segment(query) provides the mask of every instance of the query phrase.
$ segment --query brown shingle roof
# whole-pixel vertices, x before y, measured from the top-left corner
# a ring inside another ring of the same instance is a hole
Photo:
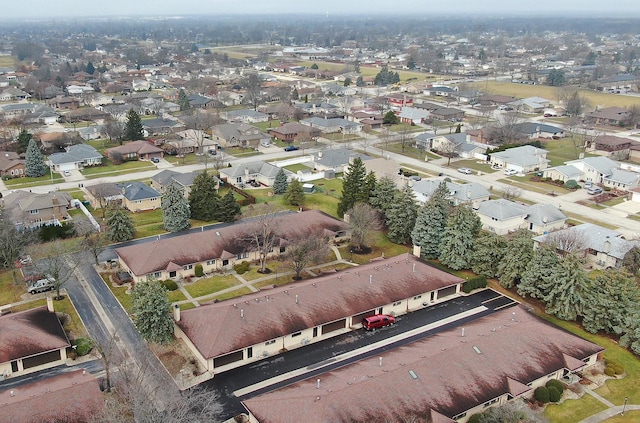
[[[0,391],[1,421],[9,423],[38,422],[53,421],[57,418],[61,421],[85,421],[99,410],[103,404],[103,399],[96,378],[84,370],[79,370],[69,373],[65,373],[32,383]]]
[[[8,362],[13,360],[63,348],[70,345],[65,333],[55,313],[49,312],[46,306],[30,310],[0,316],[0,363]]]
[[[377,307],[437,289],[459,284],[462,279],[432,267],[409,254],[399,256],[360,266],[356,269],[341,272],[271,289],[267,295],[259,292],[231,300],[207,305],[181,313],[181,320],[177,323],[205,358],[211,358],[268,340],[371,310]]]
[[[570,366],[564,356],[572,357],[572,361],[580,360],[602,351],[601,347],[549,324],[530,314],[520,307],[506,309],[465,324],[465,334],[462,338],[460,328],[452,329],[335,370],[331,371],[248,400],[243,403],[261,423],[282,423],[302,421],[309,423],[352,421],[394,421],[412,414],[427,415],[432,410],[450,418],[509,392],[518,395],[529,389],[526,384],[541,377]],[[417,374],[417,380],[410,377],[409,370]],[[321,388],[317,389],[316,378],[321,379]],[[382,356],[382,367],[378,362]]]
[[[110,148],[105,151],[107,154],[111,154],[111,152],[116,151],[122,154],[128,154],[132,153],[141,154],[146,154],[159,153],[163,152],[163,150],[146,141],[142,140],[138,140],[136,141],[129,142],[117,147]]]

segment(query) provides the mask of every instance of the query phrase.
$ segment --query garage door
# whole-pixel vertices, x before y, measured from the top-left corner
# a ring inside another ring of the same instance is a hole
[[[215,358],[214,359],[214,367],[220,367],[234,362],[241,361],[243,358],[243,350],[239,351],[222,356]]]
[[[23,368],[27,369],[41,365],[57,361],[61,359],[60,350],[57,350],[23,359]]]
[[[327,324],[322,326],[322,333],[323,335],[330,332],[338,330],[343,329],[346,327],[346,319],[343,319],[338,321]]]
[[[441,298],[453,295],[456,293],[456,285],[453,286],[438,290],[438,299],[442,299]]]
[[[371,310],[366,312],[353,316],[352,321],[353,325],[358,324],[362,321],[363,318],[375,315],[375,310]]]

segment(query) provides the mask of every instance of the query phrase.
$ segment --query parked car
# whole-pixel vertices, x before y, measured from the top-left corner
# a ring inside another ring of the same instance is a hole
[[[378,314],[376,315],[370,316],[362,319],[362,324],[365,329],[369,331],[384,327],[389,325],[393,325],[396,321],[395,317],[391,315],[385,314]]]
[[[513,169],[507,169],[503,171],[506,176],[512,176],[517,174],[518,172],[517,170]]]
[[[217,151],[214,149],[209,149],[208,152],[208,154],[213,155],[217,155]]]
[[[66,178],[67,177],[71,176],[71,172],[67,170],[65,170],[64,172],[63,170],[63,174]]]
[[[284,148],[284,151],[290,152],[288,151],[295,151],[299,149],[299,147],[294,145],[289,145]]]
[[[45,278],[37,280],[28,286],[27,293],[34,294],[51,290],[55,289],[55,279],[51,278]]]
[[[593,185],[594,184],[590,181],[586,181],[584,184],[584,188],[586,188],[587,189],[592,187]]]
[[[467,174],[471,174],[472,172],[472,170],[468,168],[459,168],[457,171],[460,173]]]
[[[591,186],[587,191],[588,194],[591,195],[595,195],[600,194],[604,191],[601,187],[597,186]]]
[[[151,160],[153,163],[158,163],[160,162],[159,158],[155,157],[152,157]]]

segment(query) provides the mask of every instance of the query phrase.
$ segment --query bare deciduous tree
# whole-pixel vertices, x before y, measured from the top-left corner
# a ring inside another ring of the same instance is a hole
[[[60,241],[54,241],[43,248],[39,246],[39,254],[45,256],[36,262],[36,267],[43,273],[48,277],[52,277],[57,296],[53,298],[57,300],[62,299],[60,292],[63,285],[71,279],[78,264],[72,260],[68,255],[72,252]]]
[[[382,228],[382,224],[379,213],[369,205],[364,203],[357,203],[345,213],[345,219],[349,224],[351,228],[351,241],[354,251],[363,251],[368,249],[368,246],[372,233]]]
[[[571,253],[579,253],[584,251],[587,246],[587,241],[585,236],[581,233],[577,231],[560,230],[549,233],[545,239],[544,243],[555,247],[558,252],[562,255],[565,255]]]
[[[311,264],[318,262],[326,257],[329,249],[328,248],[327,240],[320,234],[307,234],[305,236],[293,241],[287,248],[287,259],[295,273],[295,278],[299,280],[302,270]]]
[[[502,193],[502,197],[507,200],[513,200],[520,197],[522,191],[520,188],[513,186],[508,186],[503,189]]]
[[[250,248],[258,254],[259,263],[260,267],[259,272],[264,273],[268,272],[266,265],[269,253],[273,251],[275,245],[279,238],[276,233],[276,222],[274,213],[271,213],[255,217],[252,222],[248,224],[248,228],[243,238],[243,240],[249,244]]]

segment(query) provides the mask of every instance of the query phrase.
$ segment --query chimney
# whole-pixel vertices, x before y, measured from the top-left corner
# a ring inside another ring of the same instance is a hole
[[[53,300],[51,296],[47,296],[46,299],[47,307],[48,311],[52,313],[55,312],[53,304]]]
[[[174,320],[177,322],[179,322],[181,318],[181,312],[180,308],[178,304],[175,304],[174,307]]]

